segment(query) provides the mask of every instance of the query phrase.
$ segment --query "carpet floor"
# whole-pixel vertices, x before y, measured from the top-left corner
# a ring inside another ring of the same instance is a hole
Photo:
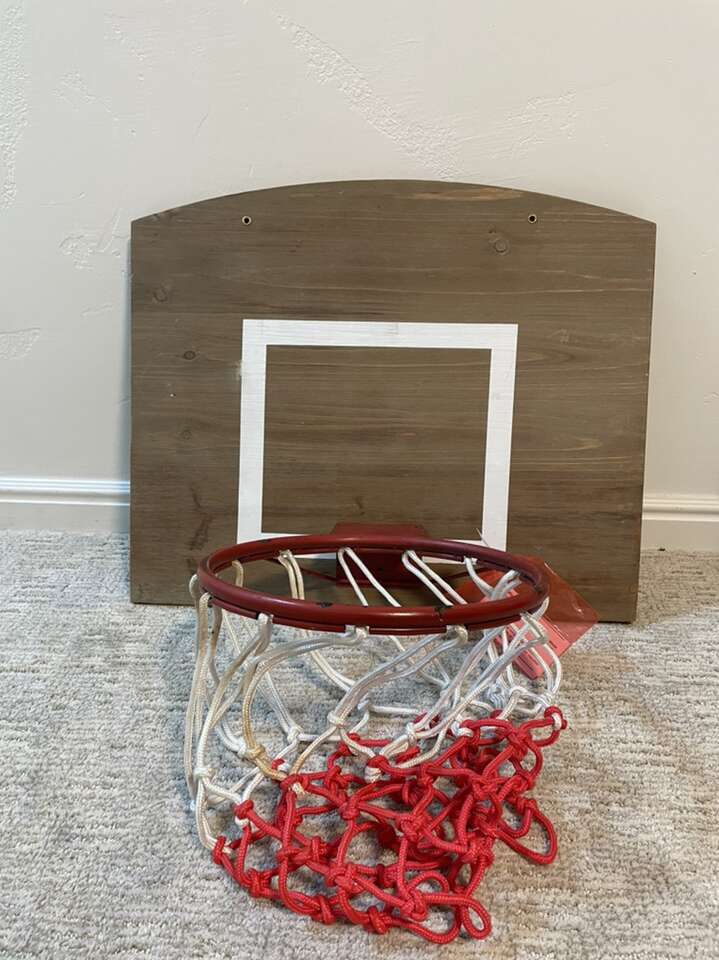
[[[36,532],[0,535],[0,633],[2,640],[0,699],[0,803],[4,824],[0,841],[0,957],[7,958],[274,958],[407,960],[416,956],[512,958],[519,960],[696,958],[719,957],[719,555],[654,553],[643,556],[640,613],[633,625],[601,625],[566,654],[560,701],[570,727],[548,752],[536,793],[558,830],[560,852],[553,866],[537,868],[500,845],[480,892],[493,920],[493,934],[483,943],[461,939],[439,948],[401,932],[378,937],[338,924],[326,927],[301,919],[270,903],[253,901],[220,870],[197,842],[182,771],[182,726],[191,677],[194,613],[190,608],[134,606],[128,602],[126,539]]]

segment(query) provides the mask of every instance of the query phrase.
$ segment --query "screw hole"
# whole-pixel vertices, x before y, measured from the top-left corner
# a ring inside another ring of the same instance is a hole
[[[531,223],[536,223],[538,218],[536,214],[530,214],[527,219]]]
[[[242,223],[245,225],[250,225],[252,222],[252,217],[246,215],[242,217]]]

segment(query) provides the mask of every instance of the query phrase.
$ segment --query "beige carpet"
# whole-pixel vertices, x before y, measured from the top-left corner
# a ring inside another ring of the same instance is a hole
[[[131,606],[127,599],[126,543],[123,538],[35,534],[3,534],[0,540],[0,619],[3,644],[0,692],[0,808],[3,818],[0,858],[0,957],[175,958],[334,958],[399,960],[416,956],[630,960],[719,957],[719,745],[719,556],[656,553],[643,557],[640,617],[632,626],[601,626],[564,657],[566,677],[560,696],[571,726],[548,755],[537,793],[558,828],[561,853],[553,866],[539,869],[502,848],[481,890],[494,922],[492,938],[483,943],[460,941],[439,949],[403,933],[380,938],[340,925],[327,928],[298,918],[273,905],[251,901],[212,862],[195,840],[181,768],[182,717],[190,680],[193,615],[190,609]]]

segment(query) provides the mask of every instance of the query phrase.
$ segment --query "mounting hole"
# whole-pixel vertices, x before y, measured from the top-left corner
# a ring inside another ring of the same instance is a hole
[[[538,218],[536,214],[530,214],[527,219],[528,219],[528,222],[532,223],[536,223]]]
[[[246,215],[242,217],[242,223],[245,225],[249,225],[252,223],[252,219],[250,216]]]

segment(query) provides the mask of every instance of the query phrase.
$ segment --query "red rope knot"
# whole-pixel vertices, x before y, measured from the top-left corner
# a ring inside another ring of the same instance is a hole
[[[319,836],[316,835],[311,837],[309,846],[305,848],[307,855],[307,859],[308,859],[318,862],[322,859],[323,854],[322,852],[325,845]]]
[[[396,865],[387,866],[381,863],[376,865],[375,881],[376,885],[383,888],[389,888],[394,886],[396,881]],[[389,844],[383,844],[386,849]]]
[[[255,868],[249,868],[245,873],[244,880],[250,895],[256,898],[259,898],[267,895],[261,874]]]
[[[359,810],[356,804],[352,798],[351,798],[338,806],[338,811],[343,820],[350,822],[355,821],[359,815]]]
[[[402,916],[416,922],[420,923],[427,919],[429,913],[429,909],[425,894],[415,885],[408,891],[409,896],[399,909]]]
[[[480,861],[485,861],[490,864],[492,860],[491,847],[491,838],[484,836],[474,836],[469,841],[465,852],[459,855],[458,859],[463,863],[475,864]]]
[[[514,748],[516,755],[524,756],[528,749],[528,740],[531,739],[530,734],[526,731],[522,729],[512,729],[506,732],[505,737],[510,746]]]
[[[478,804],[492,798],[492,792],[491,788],[482,777],[478,776],[471,781],[470,788],[473,798]]]
[[[488,841],[492,841],[498,838],[502,832],[502,828],[501,824],[497,822],[497,818],[495,814],[491,817],[473,818],[482,834]]]
[[[330,925],[336,922],[336,917],[332,910],[330,903],[327,897],[321,894],[317,894],[315,899],[319,915],[314,915],[312,918],[326,925]]]
[[[309,783],[309,777],[305,774],[291,774],[282,779],[279,785],[281,790],[285,792],[290,789],[294,789],[296,793],[296,787],[299,787],[303,791],[307,790]]]
[[[425,835],[427,825],[426,820],[422,814],[409,813],[399,816],[396,821],[396,825],[406,839],[411,843],[415,844]]]
[[[530,790],[535,786],[536,774],[531,770],[526,770],[520,767],[512,776],[513,786],[513,790],[516,790],[520,794]]]
[[[277,864],[287,863],[290,870],[294,870],[299,864],[296,863],[296,856],[304,851],[291,848],[282,848],[277,851],[275,856]]]
[[[289,870],[293,871],[305,865],[312,859],[311,850],[307,847],[283,847],[278,850],[275,856],[277,864],[287,864]]]
[[[253,808],[253,802],[250,798],[235,806],[234,813],[236,820],[242,820],[247,819],[247,815]]]
[[[326,787],[334,792],[345,791],[351,782],[351,777],[342,773],[338,765],[332,764],[328,769],[323,779]]]
[[[312,836],[308,844],[297,848],[282,848],[277,852],[276,857],[278,862],[287,862],[291,865],[291,869],[295,869],[310,864],[318,864],[323,858],[322,848],[323,846],[321,839],[317,836]]]
[[[390,765],[386,757],[378,754],[366,760],[365,767],[385,773],[388,771]]]
[[[419,767],[416,779],[417,787],[424,792],[434,786],[434,779],[427,770],[422,767]]]
[[[528,797],[521,793],[511,796],[511,801],[516,811],[520,816],[524,814],[528,808],[532,813],[536,813],[537,809],[536,801],[532,798]]]
[[[370,906],[367,912],[367,923],[364,925],[366,929],[379,935],[386,934],[392,925],[391,920],[386,913],[381,912],[374,906]]]
[[[353,863],[344,864],[344,863],[330,868],[327,874],[327,884],[336,887],[345,891],[350,895],[354,895],[360,892],[357,883],[357,872],[356,867]]]
[[[339,760],[343,759],[351,755],[351,751],[344,741],[338,742],[334,751],[328,759],[328,765],[334,765]],[[349,739],[359,743],[363,739],[354,734],[348,734]]]

